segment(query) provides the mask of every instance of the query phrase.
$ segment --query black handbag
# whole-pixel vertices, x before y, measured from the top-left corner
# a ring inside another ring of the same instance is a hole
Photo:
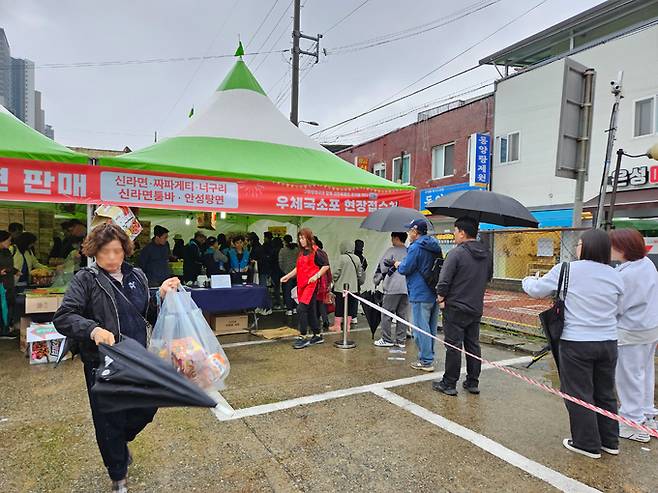
[[[540,313],[539,317],[543,331],[550,345],[557,365],[559,358],[559,343],[564,327],[565,305],[565,301],[568,290],[570,266],[568,262],[564,262],[561,267],[559,280],[552,307]]]

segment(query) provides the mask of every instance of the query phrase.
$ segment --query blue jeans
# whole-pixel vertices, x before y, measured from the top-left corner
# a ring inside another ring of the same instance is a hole
[[[419,328],[435,336],[437,332],[439,309],[437,301],[428,303],[411,302],[413,323]],[[434,348],[434,339],[426,335],[414,330],[413,334],[418,350],[418,360],[425,365],[433,364],[435,355]]]

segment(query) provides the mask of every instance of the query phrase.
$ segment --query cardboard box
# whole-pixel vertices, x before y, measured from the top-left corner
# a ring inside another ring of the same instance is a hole
[[[36,313],[54,313],[59,307],[63,299],[62,295],[32,296],[28,293],[26,293],[25,308],[25,314]]]
[[[46,323],[33,323],[28,327],[27,332],[28,356],[31,364],[55,363],[60,351],[62,349],[65,338],[66,337],[57,332],[52,322]]]
[[[0,209],[0,224],[8,224],[9,222],[9,209],[3,208],[5,209]]]
[[[27,349],[27,330],[31,323],[31,317],[27,316],[28,317],[24,316],[20,318],[20,327],[19,332],[20,330],[19,343],[19,349],[21,353],[25,353]]]
[[[41,228],[54,228],[54,213],[50,211],[40,210],[39,213],[39,222]]]
[[[9,223],[16,222],[22,224],[24,224],[24,219],[23,210],[21,209],[9,209]]]
[[[248,315],[227,315],[225,316],[213,316],[211,326],[215,334],[233,334],[248,332]]]

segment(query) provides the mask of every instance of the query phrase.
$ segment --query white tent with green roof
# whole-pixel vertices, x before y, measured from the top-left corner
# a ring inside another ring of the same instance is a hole
[[[409,189],[363,170],[337,157],[298,129],[274,106],[242,59],[239,59],[203,109],[195,112],[184,129],[177,135],[140,150],[116,157],[101,158],[100,165],[126,167],[145,170],[248,180],[260,180],[284,183],[314,184],[336,187],[353,187],[386,190],[400,190]]]
[[[88,162],[88,156],[73,151],[57,143],[33,129],[10,113],[4,106],[0,105],[0,158],[9,158],[66,163],[76,163],[83,164]]]

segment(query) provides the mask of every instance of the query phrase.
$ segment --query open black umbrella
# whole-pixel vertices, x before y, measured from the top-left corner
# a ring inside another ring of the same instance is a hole
[[[370,306],[362,302],[361,304],[371,331],[372,337],[374,340],[374,336],[381,321],[381,312]],[[359,295],[364,299],[379,306],[381,306],[383,298],[383,294],[379,291],[367,291]]]
[[[512,226],[538,228],[538,222],[526,207],[513,198],[502,194],[484,190],[469,190],[462,192],[457,192],[441,197],[428,205],[426,209],[435,214],[458,218],[466,216],[474,219],[479,222],[484,222],[504,226]]]
[[[381,232],[402,232],[406,231],[405,225],[406,225],[417,219],[421,219],[426,221],[428,226],[428,231],[433,232],[433,225],[422,213],[415,209],[400,207],[392,207],[380,209],[371,213],[365,218],[361,224],[361,228],[373,230]]]
[[[218,403],[201,389],[188,380],[155,354],[149,352],[133,339],[125,338],[113,346],[101,344],[99,348],[102,362],[96,373],[96,381],[92,389],[99,403],[106,412],[115,412],[133,408],[152,407],[215,407]]]

